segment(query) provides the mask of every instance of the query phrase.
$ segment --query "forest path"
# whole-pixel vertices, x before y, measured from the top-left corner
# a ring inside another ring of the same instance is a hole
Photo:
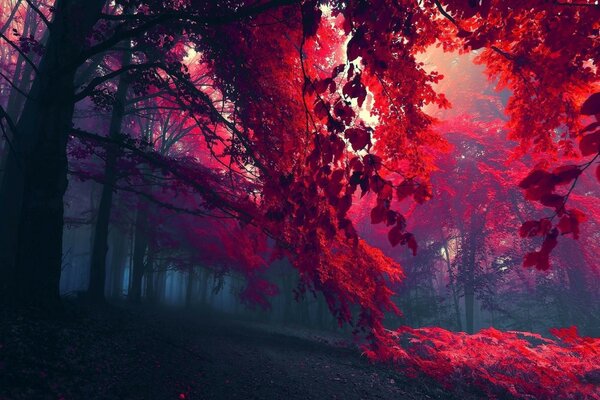
[[[3,315],[0,327],[0,400],[40,399],[165,399],[388,399],[450,399],[455,398],[427,378],[410,379],[388,367],[369,363],[356,349],[340,345],[334,335],[317,336],[307,331],[224,319],[214,316],[200,316],[173,310],[157,310],[109,307],[101,309],[77,311],[77,315],[59,320],[27,319]]]

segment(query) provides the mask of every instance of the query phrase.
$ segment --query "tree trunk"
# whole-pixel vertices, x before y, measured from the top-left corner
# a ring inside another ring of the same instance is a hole
[[[187,277],[186,297],[185,302],[185,307],[189,309],[191,307],[192,303],[194,283],[195,281],[195,276],[193,267],[191,267],[188,272]]]
[[[151,265],[149,261],[146,270],[146,298],[150,304],[155,304],[156,302],[155,279],[155,275]]]
[[[465,238],[467,250],[463,258],[463,263],[465,270],[464,283],[465,305],[465,310],[466,332],[470,334],[474,334],[474,314],[475,292],[476,254],[478,247],[478,232],[475,228],[475,220],[474,215],[472,215],[470,224],[471,230],[470,235]]]
[[[131,286],[129,294],[129,300],[134,303],[141,303],[142,281],[145,268],[144,259],[147,247],[147,233],[146,226],[147,224],[145,211],[141,209],[137,213],[135,227],[134,247],[133,258],[133,266]]]
[[[449,281],[449,283],[452,295],[455,316],[456,318],[457,330],[462,332],[462,323],[460,309],[459,298],[459,294],[456,285],[455,273],[452,269],[452,263],[450,259],[449,247],[447,239],[444,238],[444,243],[445,259],[447,266],[447,270]]]
[[[123,278],[124,264],[126,257],[126,237],[119,231],[113,230],[111,237],[113,245],[110,264],[111,276],[110,282],[111,280],[110,296],[117,299],[121,297],[123,290]]]
[[[17,125],[14,137],[14,150],[8,154],[0,188],[0,289],[3,304],[43,306],[47,308],[57,304],[59,299],[59,282],[62,262],[63,196],[67,187],[67,165],[66,146],[74,108],[74,90],[73,81],[76,68],[75,62],[85,45],[85,39],[98,18],[105,1],[93,0],[56,0],[54,18],[45,53],[39,65],[33,84]]]
[[[207,269],[203,268],[202,267],[200,281],[201,279],[200,286],[200,299],[201,303],[204,307],[208,305],[208,288],[209,272]]]
[[[467,254],[464,260],[464,285],[465,307],[465,318],[466,332],[470,334],[474,334],[474,299],[475,295],[474,278],[474,270],[475,266],[474,253],[472,238],[469,238]]]
[[[118,148],[115,145],[106,147],[106,161],[104,175],[105,182],[102,188],[95,228],[91,259],[90,274],[90,280],[88,290],[88,294],[91,300],[97,302],[103,302],[105,293],[106,269],[106,257],[108,249],[108,241],[109,227],[114,187],[117,177],[117,168]],[[122,74],[119,79],[118,86],[113,107],[110,124],[110,137],[116,141],[121,133],[122,124],[124,117],[125,105],[129,83],[126,74]],[[130,63],[131,53],[127,51],[123,54],[122,66],[126,66]]]

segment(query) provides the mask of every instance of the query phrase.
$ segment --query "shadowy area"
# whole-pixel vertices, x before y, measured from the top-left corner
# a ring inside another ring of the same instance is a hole
[[[26,317],[4,313],[0,327],[0,399],[315,399],[437,399],[470,398],[450,394],[427,378],[411,379],[388,367],[369,363],[356,348],[333,334],[322,334],[300,329],[279,327],[228,319],[214,314],[201,315],[175,310],[111,306],[90,308],[79,303],[68,303],[61,318]]]

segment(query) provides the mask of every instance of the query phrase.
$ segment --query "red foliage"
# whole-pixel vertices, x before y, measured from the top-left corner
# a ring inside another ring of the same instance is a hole
[[[382,338],[384,345],[365,352],[369,357],[395,363],[409,369],[415,374],[426,374],[454,389],[468,389],[475,387],[488,398],[546,399],[600,399],[599,385],[600,339],[579,336],[575,327],[550,330],[560,340],[553,340],[534,333],[508,331],[503,332],[490,328],[473,335],[451,332],[438,328],[426,328],[416,329],[404,327]]]

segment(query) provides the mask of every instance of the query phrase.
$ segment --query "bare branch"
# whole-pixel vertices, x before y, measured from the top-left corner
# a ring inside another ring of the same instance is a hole
[[[112,72],[102,76],[94,78],[83,90],[76,94],[74,98],[76,102],[80,101],[93,93],[94,89],[103,83],[120,75],[121,74],[131,70],[135,70],[158,67],[159,65],[155,63],[146,63],[142,64],[130,64]]]
[[[46,17],[41,10],[32,3],[31,0],[25,0],[29,6],[40,18],[48,28],[50,31],[51,29],[51,23]]]
[[[14,18],[22,1],[23,0],[18,0],[17,2],[11,11],[11,12],[3,26],[0,29],[0,34],[2,34],[8,29]]]
[[[36,73],[36,74],[40,72],[39,71],[36,66],[22,50],[12,41],[8,38],[2,33],[0,33],[0,38],[4,39],[8,44],[12,47],[29,63],[32,68]]]
[[[115,45],[122,41],[136,36],[143,33],[160,24],[172,21],[187,21],[202,24],[221,25],[241,20],[241,19],[253,16],[277,7],[299,3],[299,0],[273,0],[273,1],[252,7],[247,7],[230,14],[218,16],[209,16],[192,14],[188,11],[165,13],[149,16],[151,19],[136,27],[128,30],[117,33],[106,40],[84,51],[76,62],[78,64],[84,61],[93,55],[99,53],[109,50]],[[115,16],[125,20],[136,19],[143,19],[141,15],[136,14],[132,15]],[[105,14],[104,18],[108,17]]]
[[[0,72],[0,76],[6,80],[14,90],[15,90],[20,94],[26,98],[29,98],[29,96],[15,85],[15,83],[8,77],[4,74],[5,73]]]

